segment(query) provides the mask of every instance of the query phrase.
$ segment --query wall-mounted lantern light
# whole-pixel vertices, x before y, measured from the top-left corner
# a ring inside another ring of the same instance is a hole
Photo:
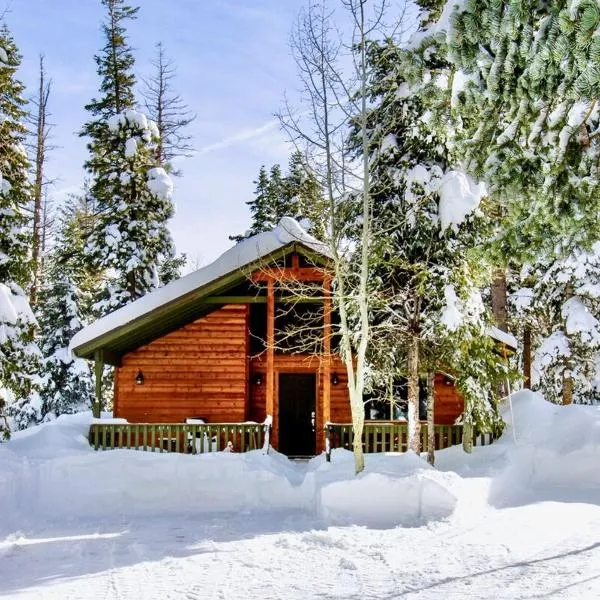
[[[136,385],[143,385],[144,381],[144,376],[142,370],[140,369],[137,374],[135,378],[135,381]]]
[[[339,384],[339,378],[337,373],[335,371],[331,376],[331,384],[334,385],[334,386]]]
[[[259,386],[262,385],[262,375],[261,373],[257,373],[254,378],[254,383]]]

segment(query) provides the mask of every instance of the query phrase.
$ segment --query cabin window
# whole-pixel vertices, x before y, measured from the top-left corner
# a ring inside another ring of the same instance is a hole
[[[315,263],[310,259],[304,255],[300,254],[299,255],[299,266],[302,267],[315,267]]]
[[[406,378],[399,377],[394,379],[386,390],[383,386],[374,390],[367,396],[365,396],[365,420],[406,420],[408,416],[408,387]],[[419,385],[419,420],[427,420],[427,390],[425,378],[420,378]]]
[[[323,311],[321,303],[297,302],[295,303],[283,303],[276,306],[275,325],[275,340],[277,352],[310,354],[322,352],[323,330]]]
[[[259,354],[266,350],[267,324],[267,303],[254,303],[250,305],[250,332],[249,340],[250,352],[253,356]]]

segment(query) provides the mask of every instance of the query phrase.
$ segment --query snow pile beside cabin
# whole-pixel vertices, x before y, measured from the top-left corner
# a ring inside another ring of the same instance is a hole
[[[3,527],[12,530],[40,520],[100,519],[109,515],[149,518],[161,515],[202,515],[248,511],[294,510],[313,515],[323,524],[357,524],[378,528],[421,525],[442,519],[464,518],[474,510],[487,510],[488,505],[504,506],[535,499],[586,499],[600,504],[600,471],[596,465],[600,450],[600,407],[552,405],[533,392],[523,391],[514,395],[512,412],[506,407],[507,429],[499,441],[490,446],[475,448],[472,455],[465,454],[459,446],[438,452],[435,469],[413,453],[367,455],[365,472],[355,477],[351,452],[334,449],[331,464],[321,455],[304,464],[296,464],[276,452],[220,453],[189,455],[122,450],[93,451],[86,440],[91,414],[63,415],[54,421],[16,433],[11,441],[0,445],[0,504],[3,508]]]
[[[95,451],[89,446],[86,436],[92,418],[89,412],[74,415],[62,415],[57,419],[15,434],[12,440],[0,446],[0,502],[9,528],[40,520],[99,519],[106,515],[129,517],[148,517],[170,515],[196,515],[245,511],[297,510],[311,514],[327,523],[355,523],[376,527],[412,526],[448,517],[456,504],[455,493],[449,488],[456,483],[453,475],[438,472],[414,454],[367,456],[365,473],[355,478],[352,454],[346,450],[335,450],[330,464],[322,454],[306,464],[296,464],[273,450],[266,454],[260,450],[245,453],[219,452],[197,455],[170,453],[155,453],[122,449]]]
[[[565,406],[549,403],[539,394],[523,389],[512,396],[512,411],[509,402],[504,400],[503,415],[506,425],[503,435],[492,445],[474,449],[473,455],[466,455],[459,446],[436,453],[436,467],[445,471],[451,471],[465,478],[484,478],[488,504],[498,507],[508,506],[542,500],[594,502],[600,504],[600,470],[597,465],[600,454],[600,406],[572,405]]]
[[[172,301],[195,291],[210,283],[235,271],[256,264],[264,257],[283,248],[292,243],[297,242],[316,252],[325,256],[329,255],[326,246],[304,230],[296,220],[290,217],[283,217],[272,231],[261,233],[238,243],[223,254],[212,263],[140,298],[89,325],[74,336],[70,348],[76,348],[108,332],[123,326]],[[163,187],[159,174],[151,179],[157,187]]]

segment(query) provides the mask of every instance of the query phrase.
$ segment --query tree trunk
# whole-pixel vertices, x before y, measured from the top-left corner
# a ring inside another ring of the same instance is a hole
[[[523,333],[523,368],[524,388],[531,389],[531,366],[532,362],[531,329],[529,325],[525,325]]]
[[[50,90],[50,82],[47,81],[44,66],[44,58],[41,54],[39,66],[39,80],[38,97],[36,102],[37,112],[33,119],[33,124],[35,128],[35,169],[33,185],[33,198],[34,202],[33,215],[32,261],[33,269],[33,279],[29,297],[31,306],[35,307],[41,283],[41,261],[42,239],[45,225],[43,219],[43,203],[44,171],[48,130],[47,120],[48,114],[47,107]]]
[[[492,296],[492,310],[496,326],[503,331],[507,331],[508,312],[507,309],[507,292],[506,273],[504,269],[498,269],[494,271],[491,290]]]
[[[419,338],[414,334],[409,341],[408,354],[408,448],[418,454],[420,451],[420,432],[419,409]]]
[[[362,442],[364,426],[364,405],[362,397],[351,399],[352,415],[354,437],[353,438],[353,450],[355,465],[355,473],[358,474],[363,471],[365,466],[364,459],[363,443]]]
[[[564,359],[563,386],[562,401],[563,405],[569,405],[573,403],[573,398],[574,384],[572,376],[571,367],[571,362],[566,356]]]
[[[435,375],[433,372],[429,372],[427,378],[427,449],[428,453],[427,460],[429,464],[433,466],[435,461],[435,422],[434,418],[435,406],[435,395],[434,391]]]
[[[463,450],[467,453],[471,453],[473,446],[473,427],[472,423],[463,423],[463,433],[462,440]]]

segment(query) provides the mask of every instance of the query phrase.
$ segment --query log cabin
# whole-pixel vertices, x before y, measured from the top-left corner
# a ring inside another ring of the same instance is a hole
[[[345,365],[336,353],[332,324],[336,317],[332,309],[328,248],[304,231],[292,218],[284,218],[274,230],[241,241],[211,264],[150,293],[91,324],[74,336],[71,347],[76,356],[94,360],[97,379],[94,413],[98,417],[103,403],[100,381],[105,363],[114,367],[113,415],[129,424],[160,424],[171,432],[186,423],[233,424],[272,422],[269,444],[287,456],[310,456],[322,452],[326,446],[326,424],[335,423],[347,427],[351,422]],[[463,411],[463,401],[448,376],[438,373],[435,378],[436,424],[450,427]],[[404,419],[401,384],[392,403],[365,402],[365,418],[375,423],[400,423]],[[297,339],[303,330],[310,334],[306,340]],[[290,295],[291,286],[303,292]],[[299,319],[311,327],[297,327]],[[137,437],[133,447],[142,445]],[[129,429],[127,445],[132,445]]]

